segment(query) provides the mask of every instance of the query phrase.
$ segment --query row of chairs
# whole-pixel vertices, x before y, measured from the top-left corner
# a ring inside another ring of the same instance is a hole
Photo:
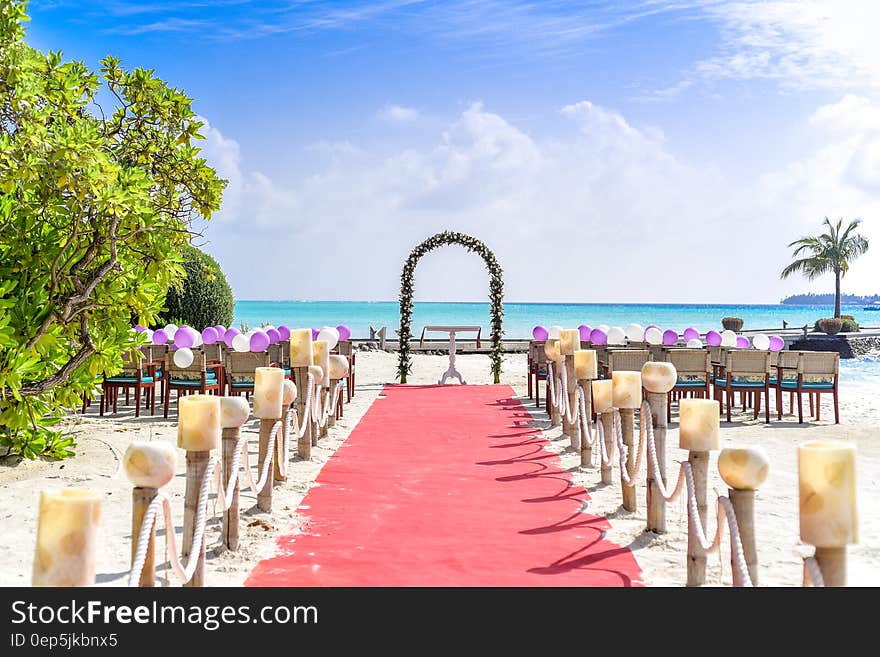
[[[272,345],[264,352],[237,352],[220,344],[204,345],[193,349],[193,362],[185,368],[175,364],[173,354],[166,345],[153,345],[141,347],[124,358],[123,369],[119,374],[112,376],[101,375],[100,415],[110,411],[117,412],[120,392],[124,392],[126,405],[130,400],[130,393],[134,398],[136,418],[140,416],[141,402],[154,416],[157,389],[162,400],[164,417],[168,417],[172,391],[178,396],[189,394],[244,395],[248,398],[254,389],[255,372],[257,367],[275,366],[284,368],[287,376],[291,376],[289,365],[289,346],[285,341]],[[339,342],[333,352],[347,357],[349,362],[349,375],[339,383],[345,388],[345,395],[338,396],[337,417],[342,417],[343,396],[348,403],[355,393],[356,352],[348,340]],[[86,412],[90,400],[84,399],[82,411]]]
[[[735,405],[735,394],[739,393],[743,411],[753,408],[753,418],[757,419],[763,405],[765,422],[770,423],[770,398],[774,393],[777,419],[782,420],[784,393],[789,393],[789,412],[792,413],[796,398],[799,423],[803,423],[803,394],[807,394],[811,416],[821,420],[821,395],[828,394],[832,397],[835,423],[839,423],[839,354],[835,352],[742,350],[724,347],[689,348],[677,346],[649,345],[639,343],[618,347],[582,343],[582,348],[591,348],[597,351],[600,378],[608,378],[616,370],[640,371],[647,361],[665,361],[674,364],[678,375],[676,385],[670,393],[669,414],[673,402],[685,397],[713,398],[719,401],[728,421],[731,421],[731,410]],[[547,378],[547,363],[543,341],[530,341],[528,360],[528,394],[540,406],[539,382]]]

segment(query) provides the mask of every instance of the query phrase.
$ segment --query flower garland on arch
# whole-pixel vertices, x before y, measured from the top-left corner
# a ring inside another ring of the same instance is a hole
[[[473,237],[459,232],[443,231],[425,240],[415,247],[405,262],[401,276],[400,306],[399,355],[399,363],[397,377],[401,383],[406,383],[407,377],[411,370],[410,340],[412,339],[411,324],[413,305],[413,289],[415,268],[422,256],[441,246],[457,244],[482,257],[490,274],[489,298],[490,302],[491,349],[490,353],[491,369],[496,385],[500,380],[503,347],[502,343],[503,295],[503,272],[494,254],[485,244]]]

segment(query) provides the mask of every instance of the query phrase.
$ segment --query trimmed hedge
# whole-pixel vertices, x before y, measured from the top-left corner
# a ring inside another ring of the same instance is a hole
[[[160,314],[159,325],[171,322],[184,323],[200,331],[203,327],[219,325],[228,326],[233,322],[234,308],[234,299],[232,290],[218,262],[211,256],[190,245],[186,245],[182,251],[184,259],[182,265],[186,272],[186,277],[175,284],[168,290],[165,302],[165,310]]]

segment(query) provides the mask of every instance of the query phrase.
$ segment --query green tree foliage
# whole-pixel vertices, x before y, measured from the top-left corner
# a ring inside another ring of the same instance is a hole
[[[179,325],[186,324],[200,330],[207,326],[214,326],[218,324],[229,326],[233,320],[234,302],[232,291],[219,264],[214,258],[191,245],[186,245],[183,251],[184,256],[183,267],[186,272],[186,277],[172,285],[168,292],[165,303],[166,310],[159,316],[159,324],[173,322]]]
[[[822,221],[827,231],[817,236],[805,237],[792,242],[787,246],[794,247],[792,256],[796,259],[782,270],[780,277],[784,279],[795,273],[802,273],[809,281],[828,273],[833,273],[835,277],[834,318],[841,318],[841,279],[848,271],[852,261],[868,250],[868,240],[855,231],[861,220],[852,220],[844,227],[842,218],[833,225],[827,217]]]
[[[81,404],[81,396],[97,394],[96,378],[103,370],[110,374],[120,371],[123,353],[142,338],[130,332],[132,318],[144,325],[155,323],[169,286],[183,275],[181,250],[189,241],[199,218],[208,219],[219,207],[224,183],[206,163],[193,143],[202,124],[191,109],[191,99],[142,68],[126,72],[115,57],[106,57],[98,74],[79,61],[65,61],[60,53],[36,51],[24,42],[25,3],[20,0],[0,0],[0,447],[31,457],[44,453],[56,457],[67,455],[72,442],[53,429],[65,413]]]

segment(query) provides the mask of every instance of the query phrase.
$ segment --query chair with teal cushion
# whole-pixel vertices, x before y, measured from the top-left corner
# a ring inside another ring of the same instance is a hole
[[[677,379],[673,389],[668,393],[667,414],[667,421],[671,421],[672,402],[686,397],[697,398],[709,398],[710,392],[711,367],[710,352],[704,348],[688,348],[668,348],[662,353],[666,361],[672,364],[676,368]]]
[[[838,392],[840,355],[836,352],[824,352],[802,351],[798,355],[795,381],[783,380],[780,386],[779,396],[784,389],[797,396],[798,422],[803,424],[803,414],[802,393],[808,393],[811,415],[817,420],[821,420],[821,394],[832,394],[835,424],[839,424],[839,405]]]
[[[224,370],[228,395],[239,395],[244,394],[247,399],[254,390],[254,384],[257,367],[270,367],[270,357],[268,352],[237,352],[227,350],[225,355]]]
[[[144,362],[145,356],[139,349],[123,356],[123,368],[121,372],[109,377],[105,375],[102,378],[102,392],[99,412],[102,417],[112,402],[113,413],[118,412],[118,394],[120,389],[125,390],[126,404],[129,400],[129,391],[134,390],[135,417],[139,417],[142,396],[150,407],[151,415],[155,413],[155,401],[156,367],[154,363]]]
[[[743,397],[743,404],[745,409],[747,398],[754,397],[754,408],[753,419],[757,419],[764,398],[765,423],[770,423],[769,410],[769,402],[771,359],[771,352],[762,350],[731,349],[726,353],[723,368],[723,374],[716,375],[714,382],[715,397],[723,407],[726,400],[726,421],[731,422],[731,408],[735,392],[739,391]]]
[[[218,377],[219,363],[208,364],[205,352],[195,347],[193,351],[193,361],[188,367],[181,367],[174,363],[174,352],[165,353],[163,369],[164,395],[164,417],[168,418],[171,391],[176,389],[178,398],[182,395],[199,393],[221,395],[222,391],[220,379]]]

